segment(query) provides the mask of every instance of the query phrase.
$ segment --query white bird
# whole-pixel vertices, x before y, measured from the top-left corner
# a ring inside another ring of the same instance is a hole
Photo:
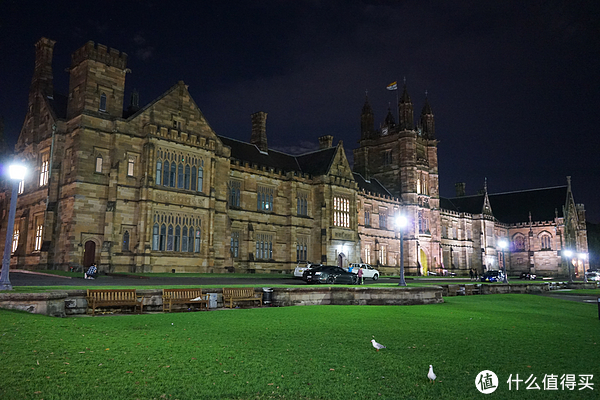
[[[434,382],[436,378],[436,374],[433,372],[433,368],[431,364],[429,367],[429,371],[427,376],[430,380]]]
[[[383,349],[387,347],[383,345],[379,343],[378,343],[373,339],[372,338],[371,342],[374,348],[378,351],[381,349]]]

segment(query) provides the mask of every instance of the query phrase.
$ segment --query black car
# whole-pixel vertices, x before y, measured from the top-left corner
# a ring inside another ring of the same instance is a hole
[[[503,281],[504,275],[502,271],[492,270],[493,271],[488,271],[484,273],[484,274],[480,276],[480,281],[485,282],[485,281],[492,282],[499,282]]]
[[[303,280],[308,283],[318,283],[337,284],[335,283],[344,284],[356,284],[358,280],[357,275],[346,271],[340,267],[334,266],[326,266],[320,265],[305,271],[303,275]]]

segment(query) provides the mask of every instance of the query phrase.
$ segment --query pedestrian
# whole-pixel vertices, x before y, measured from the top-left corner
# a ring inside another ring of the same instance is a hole
[[[474,278],[476,282],[478,279],[478,271],[476,270],[474,270]]]
[[[358,284],[361,285],[363,284],[363,271],[362,267],[360,268],[359,269],[357,274],[358,276]]]
[[[469,270],[470,280],[473,281],[474,279],[474,270],[472,268]]]
[[[95,263],[93,263],[88,269],[86,273],[85,274],[85,279],[95,279],[97,275],[98,271]]]

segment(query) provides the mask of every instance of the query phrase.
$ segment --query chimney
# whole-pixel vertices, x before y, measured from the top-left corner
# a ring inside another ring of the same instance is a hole
[[[266,123],[267,113],[261,111],[255,113],[251,115],[252,125],[252,131],[251,136],[250,143],[256,145],[261,151],[266,152],[268,151],[266,129]]]
[[[331,148],[332,146],[333,140],[333,136],[329,135],[324,135],[326,136],[319,137],[319,149],[324,149]]]
[[[457,197],[463,197],[465,196],[465,192],[466,184],[465,182],[458,182],[460,183],[455,183],[456,198]]]
[[[30,95],[40,94],[51,97],[53,94],[53,74],[52,69],[53,49],[55,41],[43,37],[35,44],[36,52],[35,65],[34,72],[31,84]]]

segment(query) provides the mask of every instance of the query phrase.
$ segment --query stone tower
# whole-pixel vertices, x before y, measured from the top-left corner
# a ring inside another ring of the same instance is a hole
[[[104,45],[99,44],[96,46],[93,41],[89,41],[72,55],[72,60],[70,71],[69,97],[67,111],[67,120],[80,114],[84,111],[105,114],[112,117],[121,117],[123,113],[123,104],[125,81],[125,76],[128,71],[126,67],[127,63],[127,54],[114,49],[109,49]]]

